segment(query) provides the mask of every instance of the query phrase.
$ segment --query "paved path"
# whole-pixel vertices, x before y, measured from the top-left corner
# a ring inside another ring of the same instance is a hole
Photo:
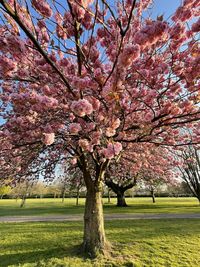
[[[153,214],[147,213],[149,214],[143,214],[139,213],[137,214],[105,214],[105,220],[127,220],[148,219],[200,219],[200,213],[195,213],[189,214],[191,213],[175,214]],[[41,222],[62,221],[81,221],[83,220],[83,216],[82,214],[79,214],[75,215],[59,215],[39,216],[4,216],[0,217],[0,222]]]

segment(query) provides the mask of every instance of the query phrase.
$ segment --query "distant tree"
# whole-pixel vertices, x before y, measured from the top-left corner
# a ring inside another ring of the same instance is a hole
[[[120,207],[126,207],[127,205],[125,198],[125,192],[135,186],[137,181],[137,175],[133,174],[131,171],[131,169],[126,166],[125,166],[123,161],[119,162],[121,163],[116,163],[116,162],[111,165],[110,166],[106,173],[105,178],[105,183],[108,187],[110,189],[116,194],[117,198],[117,206]]]
[[[48,190],[47,185],[42,182],[37,182],[33,185],[32,190],[32,194],[33,194],[40,197],[41,198],[46,194]]]
[[[130,189],[137,185],[139,181],[146,185],[150,191],[152,196],[153,202],[155,202],[155,191],[158,186],[165,182],[174,183],[174,172],[173,174],[175,160],[172,153],[165,148],[160,147],[150,144],[141,144],[133,145],[134,144],[127,146],[127,150],[121,157],[118,161],[112,161],[105,175],[105,183],[117,196],[117,206],[123,207],[127,206],[125,199],[125,192]]]
[[[61,196],[61,194],[62,190],[59,182],[57,181],[59,180],[55,180],[53,183],[48,185],[47,189],[47,193],[53,195],[54,198],[57,198]]]
[[[0,185],[0,195],[2,200],[4,196],[9,194],[11,191],[12,190],[10,186],[6,185],[2,185],[1,187]]]
[[[144,169],[140,172],[141,178],[142,183],[146,189],[150,192],[152,198],[152,202],[154,203],[156,202],[155,197],[155,193],[164,185],[176,185],[177,183],[177,173],[174,168],[174,158],[173,160],[172,155],[169,154],[167,155],[163,155],[163,159],[162,161],[160,157],[160,161],[159,164],[161,168],[159,170],[155,168],[155,163],[152,163],[152,168],[146,169]]]
[[[180,178],[180,180],[177,180],[177,184],[167,184],[165,188],[164,193],[171,197],[185,196],[189,196],[193,195],[186,182],[184,181]]]
[[[13,196],[17,199],[20,198],[21,200],[20,206],[21,208],[25,206],[26,201],[27,197],[31,195],[32,193],[32,191],[34,183],[33,181],[25,180],[20,182],[12,189],[11,194]]]
[[[198,199],[198,200],[200,204],[200,149],[199,147],[190,145],[185,148],[180,152],[182,153],[178,153],[179,161],[180,159],[181,163],[178,167],[182,178],[185,182],[193,195],[194,196]]]

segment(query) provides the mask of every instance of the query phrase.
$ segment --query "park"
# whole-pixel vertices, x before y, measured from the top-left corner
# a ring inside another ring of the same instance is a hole
[[[153,0],[0,0],[0,267],[80,266],[193,267],[200,266],[199,246],[200,236],[200,69],[200,0],[175,0],[171,1]]]
[[[125,216],[119,219],[105,220],[106,230],[106,234],[115,247],[112,257],[106,259],[102,257],[97,260],[82,257],[77,251],[82,238],[82,220],[75,217],[75,221],[69,221],[74,219],[73,215],[77,215],[83,216],[85,200],[81,198],[79,206],[75,206],[75,199],[65,199],[64,205],[60,198],[44,199],[28,199],[25,208],[21,209],[16,201],[11,199],[0,200],[0,230],[1,234],[0,255],[1,267],[12,266],[86,266],[168,266],[198,266],[200,262],[200,257],[198,249],[200,238],[200,214],[198,201],[194,198],[169,198],[157,198],[156,204],[153,204],[150,198],[127,198],[128,207],[115,207],[116,199],[112,198],[110,205],[104,198],[104,209],[105,215],[117,214]],[[37,215],[38,222],[24,221],[14,222],[10,223],[2,222],[2,218],[36,218]],[[157,219],[148,218],[137,219],[140,214],[145,215],[163,215],[167,216]],[[136,219],[126,218],[130,214],[134,215]],[[187,216],[190,215],[198,214],[198,218]],[[48,221],[42,221],[43,217],[51,219]],[[176,215],[184,216],[181,219],[176,217]],[[70,215],[72,215],[68,220],[64,220]]]

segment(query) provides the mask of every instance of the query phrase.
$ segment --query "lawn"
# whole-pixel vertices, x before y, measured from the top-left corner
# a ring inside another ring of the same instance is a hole
[[[81,242],[82,238],[82,228],[83,226],[81,222],[37,223],[18,223],[0,224],[1,241],[0,244],[0,267],[12,266],[35,267],[76,267],[105,266],[109,267],[113,266],[156,267],[195,267],[200,266],[200,255],[199,251],[200,237],[200,219],[172,219],[170,220],[158,220],[118,221],[106,222],[106,231],[108,239],[113,243],[113,253],[111,259],[100,258],[94,261],[88,259],[84,259],[82,256],[77,254],[78,246]]]
[[[195,198],[157,198],[155,204],[152,203],[151,198],[127,198],[127,202],[129,206],[124,208],[115,207],[116,199],[111,199],[111,204],[107,204],[107,199],[104,199],[104,212],[107,213],[200,213],[200,206],[198,202]],[[65,199],[64,203],[61,202],[61,199],[28,199],[25,208],[19,208],[20,200],[17,201],[12,199],[8,200],[0,200],[0,216],[29,215],[38,215],[45,216],[49,215],[58,214],[64,215],[65,214],[79,214],[83,213],[84,209],[84,199],[80,199],[80,203],[79,207],[75,206],[75,199]]]

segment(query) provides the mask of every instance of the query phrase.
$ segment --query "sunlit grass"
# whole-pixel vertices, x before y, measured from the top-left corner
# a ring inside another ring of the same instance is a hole
[[[152,203],[151,198],[127,198],[128,207],[123,208],[115,207],[116,199],[112,197],[111,201],[111,205],[107,203],[107,199],[104,199],[104,212],[107,213],[200,213],[200,207],[198,201],[194,198],[157,198],[155,205]],[[17,201],[12,199],[8,200],[0,200],[0,216],[40,215],[44,216],[56,214],[64,215],[71,214],[82,214],[84,210],[84,199],[80,199],[79,206],[75,206],[76,199],[65,199],[65,203],[62,203],[61,199],[28,199],[25,207],[20,209],[20,200]]]
[[[113,243],[113,253],[111,259],[100,258],[94,261],[88,259],[84,259],[82,256],[77,254],[78,248],[82,240],[82,222],[48,223],[18,223],[0,224],[1,241],[0,244],[0,267],[12,266],[35,267],[67,267],[84,266],[82,267],[99,266],[117,266],[154,267],[195,267],[200,266],[200,255],[199,251],[200,237],[200,219],[172,219],[170,220],[156,220],[118,221],[106,222],[106,231],[108,239]]]

